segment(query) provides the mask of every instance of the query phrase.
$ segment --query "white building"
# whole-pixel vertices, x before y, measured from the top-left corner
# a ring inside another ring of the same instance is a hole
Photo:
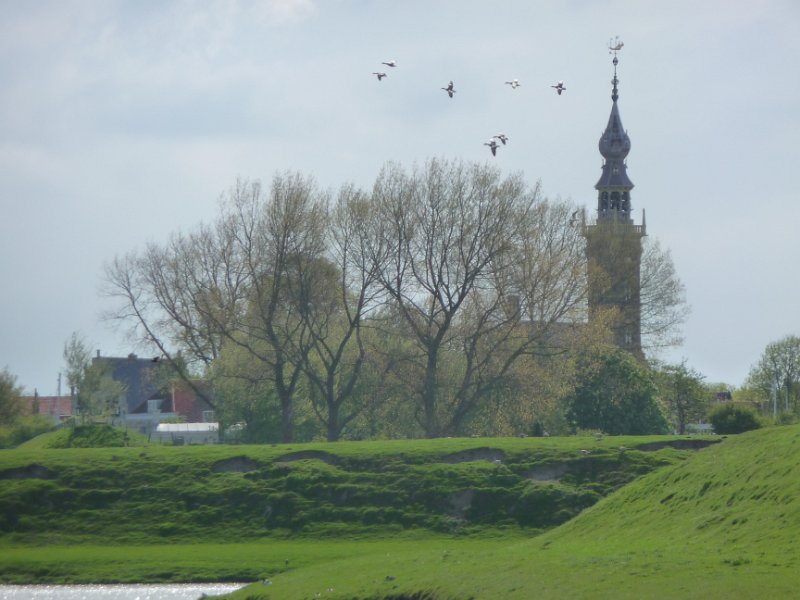
[[[194,444],[215,444],[219,442],[219,423],[213,422],[203,422],[199,423],[159,423],[153,431],[151,435],[151,441],[160,442],[177,445]]]

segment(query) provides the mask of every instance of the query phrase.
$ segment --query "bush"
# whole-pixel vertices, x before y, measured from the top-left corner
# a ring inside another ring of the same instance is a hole
[[[727,403],[719,406],[709,412],[708,418],[716,434],[735,434],[760,428],[761,425],[755,410],[749,407]]]
[[[779,414],[775,420],[775,425],[792,425],[798,422],[796,415],[788,412],[784,412]]]
[[[48,448],[88,448],[111,447],[122,447],[131,445],[131,436],[127,430],[104,424],[86,424],[60,430],[60,435],[49,443]]]
[[[657,389],[652,372],[629,353],[619,350],[584,356],[577,375],[577,384],[566,400],[568,408],[567,414],[575,430],[587,430],[602,431],[611,435],[643,435],[668,433],[668,425],[656,399]]]
[[[15,447],[30,439],[54,429],[53,423],[45,417],[37,415],[28,417],[18,418],[12,425],[0,428],[0,448],[10,448]]]

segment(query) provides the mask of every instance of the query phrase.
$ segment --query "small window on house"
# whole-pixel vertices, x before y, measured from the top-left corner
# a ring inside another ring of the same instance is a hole
[[[160,413],[160,408],[161,400],[156,399],[154,400],[148,400],[148,413],[155,414]]]
[[[206,411],[202,411],[202,414],[203,422],[214,422],[215,417],[214,410],[204,410]]]

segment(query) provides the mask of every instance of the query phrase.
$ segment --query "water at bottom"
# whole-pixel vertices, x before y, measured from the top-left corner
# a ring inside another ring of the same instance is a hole
[[[205,584],[151,584],[129,585],[0,585],[0,600],[44,600],[48,599],[69,600],[197,600],[205,594],[207,597],[229,593],[245,585],[233,583],[209,583]]]

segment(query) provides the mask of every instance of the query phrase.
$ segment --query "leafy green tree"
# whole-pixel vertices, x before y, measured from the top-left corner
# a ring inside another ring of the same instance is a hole
[[[87,342],[75,331],[64,345],[63,356],[66,366],[66,381],[69,387],[74,407],[83,423],[98,419],[109,420],[113,415],[118,414],[126,392],[126,386],[112,378],[109,365],[91,361],[91,353]]]
[[[755,429],[757,429],[761,426],[756,413],[752,407],[742,405],[729,402],[719,405],[710,411],[708,417],[716,433],[724,435],[729,434],[736,434]]]
[[[737,402],[745,403],[757,408],[758,413],[763,416],[769,415],[773,415],[773,399],[774,395],[767,390],[753,384],[752,380],[748,378],[741,387],[728,386],[722,389],[712,389],[710,397],[715,398],[717,392],[730,392],[732,398],[735,398]],[[786,414],[785,418],[793,416],[786,413],[781,413],[777,417]]]
[[[424,433],[415,414],[418,404],[408,401],[409,384],[417,374],[416,360],[418,353],[413,342],[403,331],[402,323],[392,316],[389,309],[370,319],[371,326],[364,328],[362,338],[366,352],[362,373],[353,392],[354,402],[358,402],[363,410],[347,425],[347,437],[351,439],[404,439],[422,437]]]
[[[773,415],[777,416],[777,412],[797,412],[800,407],[800,336],[790,335],[767,345],[758,362],[750,371],[746,385],[752,386],[760,390],[764,399],[771,401]]]
[[[668,427],[657,401],[657,387],[652,373],[648,367],[626,352],[614,348],[602,353],[583,357],[578,371],[577,384],[567,398],[568,416],[575,428],[598,429],[612,435],[638,435],[667,433]]]
[[[248,443],[276,443],[281,441],[281,429],[280,406],[271,378],[264,372],[262,364],[250,353],[232,345],[223,349],[207,373],[214,383],[215,405],[220,421],[226,425],[226,439],[230,435],[230,439]]]
[[[17,378],[5,367],[0,373],[0,425],[11,425],[20,415],[22,411],[22,405],[21,398],[23,391],[21,387],[16,384]]]
[[[703,382],[704,376],[695,370],[687,366],[685,360],[678,364],[669,364],[661,366],[656,372],[656,379],[663,404],[668,408],[671,417],[679,433],[684,435],[687,423],[704,417],[707,409],[708,391]]]
[[[66,383],[70,389],[70,393],[73,397],[77,392],[83,382],[85,371],[91,363],[91,351],[86,341],[82,338],[78,332],[73,332],[70,337],[65,343],[62,354],[65,362],[66,372]]]
[[[522,357],[508,375],[504,392],[493,404],[484,408],[489,414],[486,425],[491,428],[479,432],[485,435],[543,435],[544,431],[552,435],[568,435],[572,428],[566,416],[564,398],[574,389],[580,357],[605,350],[611,336],[611,313],[601,315],[595,314],[591,322],[582,323],[578,326],[563,326],[557,329],[553,340],[546,341],[536,353]]]

